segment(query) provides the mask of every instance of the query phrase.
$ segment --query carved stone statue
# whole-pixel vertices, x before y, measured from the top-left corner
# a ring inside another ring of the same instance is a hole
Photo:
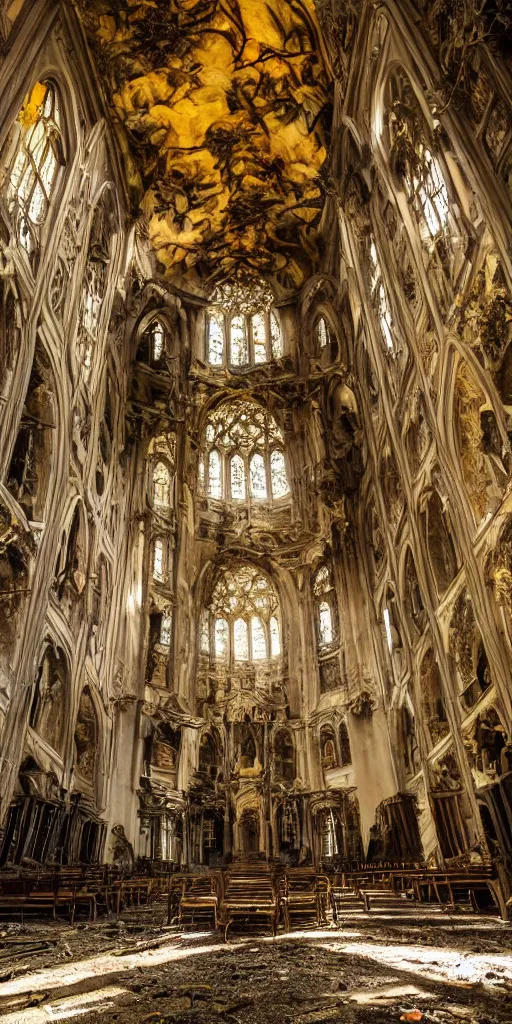
[[[124,828],[121,824],[117,824],[112,827],[113,845],[113,863],[125,873],[132,873],[134,865],[134,855],[132,845],[126,837]]]

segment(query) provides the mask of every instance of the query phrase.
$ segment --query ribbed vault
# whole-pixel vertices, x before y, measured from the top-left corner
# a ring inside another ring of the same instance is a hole
[[[175,274],[195,270],[203,279],[224,279],[240,266],[276,276],[284,287],[297,287],[307,277],[316,258],[316,232],[323,201],[318,175],[325,159],[324,130],[329,108],[329,80],[322,61],[313,0],[153,0],[92,0],[79,0],[113,114],[124,135],[129,183],[137,203],[148,219],[150,238],[162,270]]]

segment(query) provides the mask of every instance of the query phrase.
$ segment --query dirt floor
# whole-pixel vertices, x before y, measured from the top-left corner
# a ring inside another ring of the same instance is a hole
[[[71,927],[61,922],[0,925],[0,1018],[3,1024],[46,1024],[82,1016],[85,1024],[142,1024],[282,1024],[386,1024],[403,1020],[442,1024],[504,1024],[512,1021],[512,928],[495,919],[443,916],[443,922],[396,924],[362,915],[357,924],[278,935],[275,941],[267,935],[232,935],[228,944],[209,932],[184,933],[159,925],[157,915],[140,914],[120,922],[107,922]]]

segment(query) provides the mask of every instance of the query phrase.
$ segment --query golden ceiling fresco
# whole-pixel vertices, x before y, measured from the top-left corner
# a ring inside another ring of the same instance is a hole
[[[322,61],[313,0],[115,0],[80,0],[81,12],[114,113],[124,127],[130,143],[127,155],[131,188],[142,186],[141,208],[148,218],[151,241],[158,259],[168,273],[196,271],[204,281],[219,281],[240,269],[275,275],[286,289],[300,285],[316,259],[315,229],[324,202],[318,176],[325,158],[324,126],[329,114],[330,83]]]

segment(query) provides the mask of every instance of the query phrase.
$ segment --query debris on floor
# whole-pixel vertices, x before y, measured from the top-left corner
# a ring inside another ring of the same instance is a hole
[[[88,1024],[261,1024],[396,1024],[512,1024],[512,928],[504,924],[489,930],[484,922],[468,932],[447,924],[430,930],[420,945],[413,929],[380,928],[371,921],[371,928],[314,930],[280,935],[274,940],[266,934],[235,937],[226,945],[218,935],[208,932],[186,933],[156,925],[141,930],[133,918],[128,925],[109,921],[71,928],[58,922],[5,927],[0,934],[0,1019],[3,1024],[46,1024],[79,1016]]]

